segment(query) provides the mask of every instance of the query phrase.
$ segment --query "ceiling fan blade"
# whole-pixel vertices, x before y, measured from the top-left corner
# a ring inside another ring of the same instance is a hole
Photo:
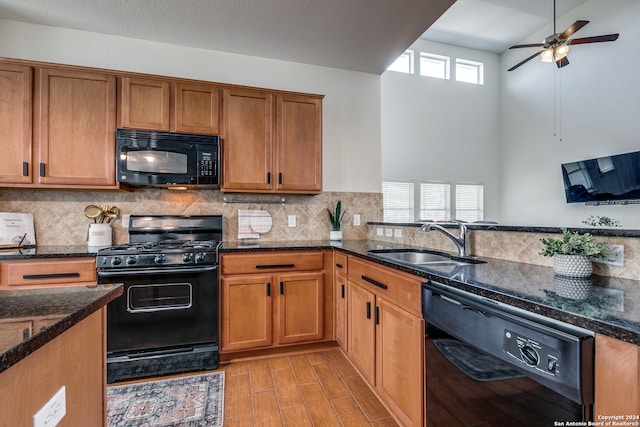
[[[509,47],[509,49],[520,48],[539,47],[541,47],[545,45],[542,43],[536,43],[534,44],[526,44],[516,45]]]
[[[562,33],[558,36],[559,40],[565,40],[583,27],[589,23],[589,21],[581,20],[579,20],[575,22],[570,26]]]
[[[566,56],[557,61],[555,61],[557,66],[557,68],[561,68],[567,65],[569,65],[569,61],[567,57]]]
[[[567,43],[573,45],[593,43],[604,42],[614,41],[618,39],[619,34],[615,33],[617,34],[612,34],[596,36],[580,38],[569,40],[568,39]]]
[[[539,51],[515,65],[506,71],[512,71],[529,61],[542,53],[545,50],[541,50]]]

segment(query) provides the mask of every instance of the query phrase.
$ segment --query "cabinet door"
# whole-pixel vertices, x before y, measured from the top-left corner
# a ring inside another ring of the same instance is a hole
[[[599,416],[614,415],[640,415],[640,346],[620,341],[613,338],[597,334],[595,341],[595,403],[594,408],[597,421]],[[634,422],[639,421],[634,418]]]
[[[166,131],[170,131],[170,85],[168,81],[161,80],[126,77],[121,77],[120,82],[119,121],[119,126],[127,128]]]
[[[0,129],[2,129],[2,160],[0,164],[0,183],[31,183],[33,174],[32,157],[32,67],[10,64],[0,62]]]
[[[95,185],[115,185],[115,132],[116,78],[112,75],[60,69],[37,69],[36,74],[36,95],[37,99],[34,125],[37,151],[38,175],[38,182],[42,184],[67,184],[88,186]]]
[[[369,384],[375,385],[375,328],[373,316],[375,305],[375,298],[373,294],[360,286],[351,281],[348,281],[347,314],[348,323],[347,338],[347,353],[354,365]]]
[[[317,98],[284,94],[277,95],[276,154],[276,190],[290,192],[321,192],[322,185],[322,100]]]
[[[222,319],[221,342],[221,351],[227,351],[249,349],[269,346],[273,343],[272,336],[273,325],[272,320],[272,296],[275,290],[272,281],[272,275],[247,275],[225,278],[221,279]]]
[[[377,298],[374,318],[377,323],[376,328],[376,389],[385,402],[390,406],[393,412],[405,426],[422,426],[422,401],[424,378],[424,324],[423,319],[407,312],[381,298]]]
[[[182,83],[173,83],[174,97],[174,101],[171,125],[171,130],[177,132],[218,135],[219,131],[219,88],[211,85],[201,85]]]
[[[319,340],[323,339],[324,309],[323,301],[324,289],[324,273],[291,273],[278,276],[279,293],[277,303],[277,318],[278,344],[285,344]]]
[[[335,287],[335,339],[342,349],[346,351],[347,341],[347,301],[346,297],[347,289],[347,281],[346,277],[340,274],[336,274]]]
[[[268,92],[248,90],[225,89],[223,93],[223,158],[221,190],[268,192],[272,190],[272,183],[275,178],[272,174],[272,95]]]

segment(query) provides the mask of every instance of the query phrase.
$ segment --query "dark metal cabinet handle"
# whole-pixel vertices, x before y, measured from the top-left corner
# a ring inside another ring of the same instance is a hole
[[[377,306],[375,307],[374,316],[374,322],[377,326],[379,323],[379,307]]]
[[[344,299],[345,297],[345,285],[343,284],[341,284],[341,298]]]
[[[366,317],[367,319],[371,319],[371,302],[367,302],[366,305]]]
[[[62,278],[69,278],[80,277],[80,274],[76,272],[73,272],[69,273],[59,273],[41,274],[23,275],[23,279],[28,280],[32,279],[35,280],[41,279]]]
[[[271,296],[271,284],[269,281],[267,284],[267,296]]]
[[[268,172],[267,175],[267,184],[271,184],[271,172]]]
[[[45,163],[40,163],[40,167],[39,174],[42,178],[43,177],[45,176]]]
[[[373,285],[382,289],[387,289],[387,285],[384,284],[368,277],[364,275],[361,276],[362,280],[363,280]]]
[[[336,267],[342,269],[343,267],[343,265],[338,263],[337,262]]]
[[[23,162],[23,170],[22,172],[23,176],[28,176],[29,167],[29,163],[27,162]]]
[[[283,184],[283,174],[281,173],[279,173],[278,180],[278,184],[281,184],[279,185]]]
[[[23,336],[23,341],[27,341],[28,340],[30,336],[30,332],[28,328],[24,328],[23,331],[22,338]]]
[[[284,295],[284,282],[281,281],[280,284],[280,294],[283,295]]]
[[[281,264],[261,265],[256,265],[255,269],[269,269],[288,268],[294,268],[295,264],[291,263],[293,264]]]

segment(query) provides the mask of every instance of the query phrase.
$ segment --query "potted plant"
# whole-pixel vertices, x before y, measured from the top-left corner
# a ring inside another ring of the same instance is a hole
[[[339,199],[333,209],[333,211],[328,208],[327,209],[331,225],[330,236],[330,240],[342,240],[341,223],[347,210],[342,211],[341,206],[341,202]]]
[[[562,228],[562,238],[558,239],[548,237],[540,239],[544,246],[540,254],[544,256],[553,256],[553,267],[556,274],[573,277],[587,277],[591,275],[592,271],[592,266],[590,257],[604,259],[611,255],[611,251],[605,242],[594,242],[592,235],[588,233],[580,234],[577,232],[570,233],[566,228]]]

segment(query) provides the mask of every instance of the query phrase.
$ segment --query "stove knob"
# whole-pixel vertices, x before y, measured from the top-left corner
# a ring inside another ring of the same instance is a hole
[[[111,260],[111,264],[112,266],[116,266],[120,265],[122,261],[120,257],[116,256],[114,256]]]
[[[158,255],[157,254],[154,258],[154,263],[157,264],[163,264],[165,261],[165,256],[162,254]]]
[[[193,254],[191,253],[184,253],[182,256],[182,258],[183,262],[187,263],[192,261],[193,259]]]
[[[128,265],[132,265],[136,263],[136,258],[132,256],[130,256],[126,258],[126,262]]]
[[[206,254],[204,253],[197,253],[195,256],[195,261],[196,263],[205,261]]]

